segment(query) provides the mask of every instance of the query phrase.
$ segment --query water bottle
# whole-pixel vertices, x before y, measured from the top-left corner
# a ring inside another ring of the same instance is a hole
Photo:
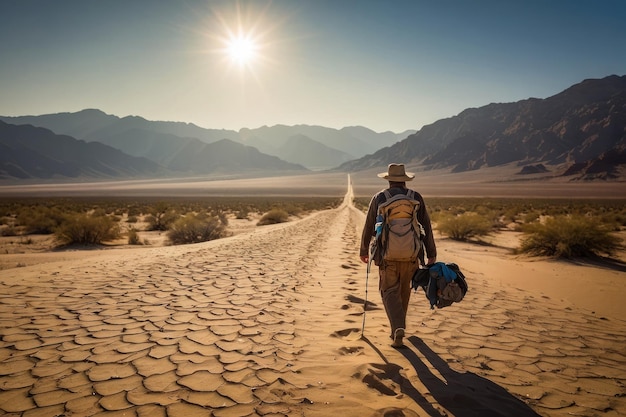
[[[382,215],[378,215],[376,219],[375,227],[375,231],[376,237],[379,237],[382,231],[383,223],[383,219]]]

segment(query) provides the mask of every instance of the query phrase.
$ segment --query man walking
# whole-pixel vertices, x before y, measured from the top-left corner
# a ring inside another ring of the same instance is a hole
[[[423,229],[423,236],[416,236],[420,241],[420,248],[409,256],[388,256],[386,245],[404,238],[404,233],[399,233],[397,238],[378,237],[375,255],[373,261],[379,268],[379,289],[391,329],[392,346],[397,348],[402,347],[406,326],[406,318],[411,290],[411,278],[420,265],[420,260],[426,251],[427,260],[426,264],[430,265],[436,262],[437,253],[430,220],[422,196],[418,193],[406,187],[406,182],[412,180],[415,175],[409,172],[405,172],[404,164],[392,164],[388,165],[388,171],[377,175],[389,182],[389,187],[375,194],[370,201],[361,240],[360,251],[360,259],[367,264],[371,255],[369,250],[371,241],[376,235],[375,226],[380,209],[388,206],[391,200],[411,201],[415,210],[414,214]],[[404,208],[405,220],[402,227],[408,227],[412,220],[411,214]],[[383,226],[389,230],[390,224]],[[388,217],[392,216],[387,212]]]

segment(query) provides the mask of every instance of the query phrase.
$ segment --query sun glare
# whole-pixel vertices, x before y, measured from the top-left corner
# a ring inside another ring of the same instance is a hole
[[[225,7],[221,9],[211,11],[207,26],[212,28],[208,35],[214,48],[210,52],[220,57],[222,63],[225,63],[226,74],[238,74],[246,79],[250,77],[257,79],[263,74],[277,61],[272,57],[276,52],[276,45],[279,43],[275,35],[279,23],[283,20],[274,16],[273,23],[269,24],[267,16],[269,6],[262,8],[257,7],[257,3],[251,2],[243,5],[238,2],[227,2],[231,7]]]
[[[243,36],[237,36],[229,39],[226,50],[229,58],[240,65],[249,65],[254,59],[258,48],[254,40],[249,37]]]

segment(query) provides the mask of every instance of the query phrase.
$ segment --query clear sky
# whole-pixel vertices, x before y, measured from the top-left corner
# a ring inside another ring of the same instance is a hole
[[[626,1],[622,0],[379,0],[255,0],[0,0],[0,116],[35,115],[95,108],[116,116],[138,115],[148,119],[190,122],[209,128],[241,129],[280,124],[305,124],[332,127],[363,125],[376,131],[418,129],[439,119],[454,116],[469,107],[478,107],[494,102],[511,102],[532,97],[545,98],[587,78],[626,74]]]

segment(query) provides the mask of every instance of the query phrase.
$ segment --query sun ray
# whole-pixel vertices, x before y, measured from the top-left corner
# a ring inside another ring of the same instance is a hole
[[[229,58],[241,66],[252,65],[256,57],[259,48],[256,39],[250,35],[240,34],[239,35],[232,37],[227,40],[225,51]]]

